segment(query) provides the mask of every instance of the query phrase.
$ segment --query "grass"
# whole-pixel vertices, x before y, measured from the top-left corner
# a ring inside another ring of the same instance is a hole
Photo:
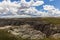
[[[14,18],[10,19],[0,19],[1,20],[7,20],[5,21],[10,20],[16,20],[25,22],[26,21],[44,21],[49,22],[53,24],[60,24],[60,18],[51,17],[47,17],[41,18],[43,17],[39,18],[16,18],[12,19]]]
[[[60,24],[60,18],[41,18],[41,20],[49,22],[53,24]]]
[[[60,18],[48,17],[44,17],[46,18],[29,18],[31,19],[27,18],[26,17],[25,21],[29,21],[30,20],[35,21],[33,20],[38,21],[45,21],[49,23],[56,24],[60,24]]]
[[[32,21],[30,20],[35,21],[44,21],[49,22],[53,24],[60,24],[60,18],[48,17],[44,17],[46,18],[26,18],[22,20],[21,18],[22,22],[23,20],[26,21]]]
[[[11,34],[9,33],[5,30],[0,30],[0,40],[17,40],[17,38]]]

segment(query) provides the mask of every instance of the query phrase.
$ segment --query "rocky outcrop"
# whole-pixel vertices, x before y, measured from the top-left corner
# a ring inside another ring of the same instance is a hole
[[[44,33],[45,33],[47,37],[51,35],[56,33],[58,31],[52,28],[55,28],[55,25],[48,23],[49,24],[41,23],[43,24],[39,23],[41,24],[36,23],[33,27],[34,29],[39,30]]]
[[[56,25],[51,23],[45,22],[47,21],[42,21],[30,20],[31,21],[27,20],[28,21],[20,20],[9,20],[11,19],[7,20],[6,19],[4,20],[0,20],[0,26],[4,26],[8,25],[13,26],[17,26],[19,27],[14,27],[10,28],[11,33],[22,37],[23,39],[26,35],[26,38],[32,38],[30,39],[34,38],[32,39],[39,38],[37,39],[41,38],[41,39],[45,37],[48,37],[55,34],[58,33],[60,33],[60,25]],[[52,36],[52,37],[53,37],[54,36]],[[60,34],[59,34],[59,35],[60,35]]]
[[[31,39],[42,39],[46,37],[46,35],[40,31],[34,30],[30,25],[26,24],[24,25],[17,26],[15,27],[11,27],[9,31],[14,35],[16,35],[24,39],[28,38]]]
[[[55,39],[60,39],[60,33],[56,33],[56,34],[49,36]]]

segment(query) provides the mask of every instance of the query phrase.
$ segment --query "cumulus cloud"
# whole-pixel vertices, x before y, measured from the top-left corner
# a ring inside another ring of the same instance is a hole
[[[30,0],[30,2],[26,2],[25,0],[21,0],[22,5],[25,6],[29,6],[27,7],[32,6],[38,6],[44,4],[44,2],[42,1],[37,0],[35,3],[34,0]]]
[[[30,0],[30,2],[26,2],[26,0],[22,0],[18,2],[15,2],[17,1],[12,2],[9,0],[5,0],[1,2],[0,3],[0,16],[3,17],[12,17],[12,16],[16,17],[17,15],[17,17],[21,16],[19,17],[23,16],[23,18],[25,14],[25,17],[30,16],[28,17],[36,16],[34,17],[39,16],[42,14],[34,7],[37,6],[44,4],[44,2],[42,1],[37,0],[35,3],[34,0]],[[14,14],[14,15],[13,16],[13,14]]]
[[[56,8],[52,5],[44,5],[43,8],[44,6],[44,10],[54,10]]]
[[[60,15],[60,10],[56,8],[52,5],[45,5],[43,6],[44,10],[47,10],[48,11],[48,15],[51,17],[59,17]]]
[[[38,6],[44,4],[44,2],[42,1],[38,1],[33,4],[31,5],[35,6]]]
[[[17,17],[15,18],[19,17],[17,18],[21,17],[25,18],[23,17],[48,17],[55,16],[53,17],[58,16],[60,16],[60,10],[56,8],[52,5],[45,5],[43,6],[44,10],[47,10],[48,12],[43,11],[42,13],[42,11],[38,11],[35,7],[35,6],[39,6],[44,4],[44,2],[40,0],[30,0],[30,2],[26,2],[25,0],[20,0],[22,1],[16,2],[17,1],[12,2],[9,0],[5,0],[1,2],[0,3],[0,17],[3,18],[7,18],[11,17],[9,18]]]

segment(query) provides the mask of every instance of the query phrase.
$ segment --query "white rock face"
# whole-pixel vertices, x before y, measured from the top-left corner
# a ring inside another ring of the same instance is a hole
[[[21,26],[15,28],[14,26],[13,30],[10,31],[11,33],[12,34],[20,37],[24,39],[28,38],[33,39],[41,39],[45,38],[46,35],[44,34],[40,31],[34,30],[33,27],[32,29],[30,25],[26,24],[25,25],[21,25]]]
[[[21,37],[21,38],[25,39],[31,37],[30,35],[26,34]]]
[[[60,33],[57,33],[51,36],[51,37],[55,39],[60,39]]]

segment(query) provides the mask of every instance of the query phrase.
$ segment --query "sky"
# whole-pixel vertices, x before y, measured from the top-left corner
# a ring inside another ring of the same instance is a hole
[[[60,0],[44,0],[45,4],[47,4],[55,6],[55,7],[60,9]]]
[[[12,14],[12,17],[56,17],[60,17],[60,0],[14,0],[6,1],[0,0],[0,16],[3,17],[11,17]],[[13,15],[14,15],[15,16],[13,16]]]
[[[44,5],[52,5],[56,8],[60,9],[60,0],[44,0]],[[39,8],[41,8],[42,10],[43,6],[38,6],[40,7],[36,7],[40,10]]]
[[[60,0],[42,0],[44,1],[44,5],[47,4],[55,6],[55,7],[60,9]],[[11,0],[12,2],[15,1],[20,1],[18,0]],[[40,9],[38,8],[42,8],[42,6],[38,6],[37,8]],[[26,0],[28,2],[31,0]],[[2,1],[4,0],[0,0],[0,2]]]
[[[60,0],[43,0],[44,2],[44,6],[46,4],[55,6],[55,7],[60,9]],[[20,1],[18,0],[11,0],[12,2],[15,1]],[[40,9],[38,8],[42,8],[42,6],[38,6],[37,8]],[[28,2],[31,0],[26,0]],[[0,2],[2,1],[4,0],[0,0]]]

